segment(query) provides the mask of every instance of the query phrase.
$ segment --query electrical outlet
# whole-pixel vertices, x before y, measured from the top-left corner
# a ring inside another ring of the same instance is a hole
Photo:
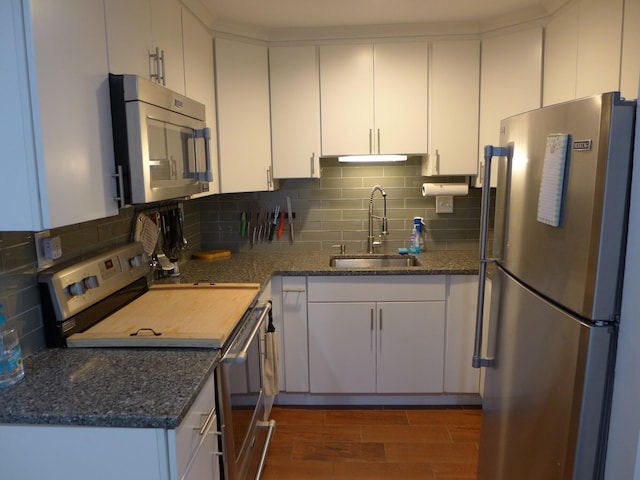
[[[454,209],[453,207],[454,197],[451,195],[443,195],[439,196],[436,196],[436,213],[453,213]]]
[[[51,237],[49,230],[34,233],[35,246],[37,257],[38,271],[49,267],[53,264],[53,260],[62,257],[62,251],[60,236]]]

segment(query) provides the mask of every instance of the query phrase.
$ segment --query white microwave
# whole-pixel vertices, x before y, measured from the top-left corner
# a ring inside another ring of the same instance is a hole
[[[148,203],[179,198],[185,198],[208,191],[212,180],[210,145],[210,132],[205,123],[205,106],[151,81],[135,75],[119,75],[109,74],[116,175],[118,182],[118,198],[120,205]]]

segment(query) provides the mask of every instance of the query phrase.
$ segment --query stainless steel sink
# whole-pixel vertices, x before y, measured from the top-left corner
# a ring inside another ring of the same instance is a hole
[[[414,255],[386,254],[354,254],[350,255],[335,255],[330,257],[330,266],[338,268],[373,268],[396,267],[413,267],[420,266],[419,260]]]

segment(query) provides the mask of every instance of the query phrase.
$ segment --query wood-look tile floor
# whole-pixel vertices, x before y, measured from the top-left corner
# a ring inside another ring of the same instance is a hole
[[[274,407],[271,415],[277,425],[268,453],[262,480],[375,480],[379,479],[426,480],[476,480],[481,414],[480,408],[380,409],[311,409],[295,407]]]

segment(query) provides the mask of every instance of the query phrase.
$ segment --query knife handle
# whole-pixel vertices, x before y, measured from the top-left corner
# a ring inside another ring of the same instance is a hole
[[[280,221],[278,229],[278,233],[277,234],[279,239],[281,237],[283,232],[285,220],[285,211],[281,211],[280,214]]]

